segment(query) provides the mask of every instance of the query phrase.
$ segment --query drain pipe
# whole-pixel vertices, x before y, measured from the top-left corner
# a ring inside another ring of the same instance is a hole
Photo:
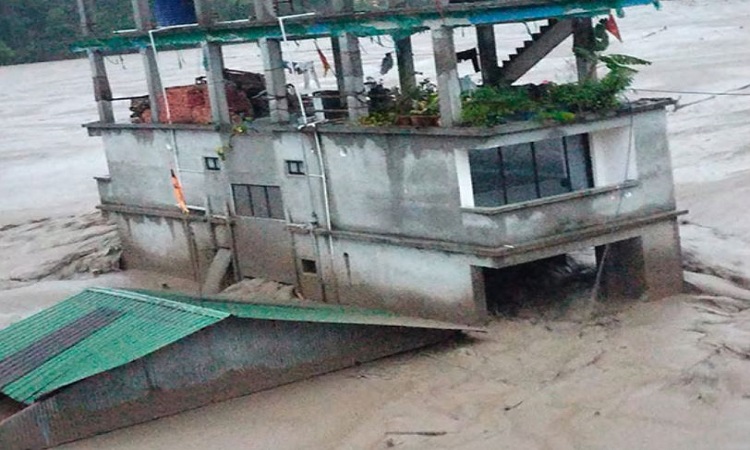
[[[308,176],[316,177],[321,180],[323,195],[323,202],[325,217],[325,228],[327,232],[327,241],[331,267],[333,274],[332,280],[334,286],[336,302],[340,304],[338,280],[335,269],[335,256],[332,232],[332,224],[330,208],[330,199],[326,168],[322,152],[322,147],[320,135],[316,125],[320,122],[314,122],[300,126],[297,129],[312,128],[313,132],[313,138],[315,145],[315,151],[318,163],[320,174],[311,174]]]

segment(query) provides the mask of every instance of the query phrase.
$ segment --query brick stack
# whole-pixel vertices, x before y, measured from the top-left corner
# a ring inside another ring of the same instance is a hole
[[[165,90],[169,103],[171,123],[194,124],[210,124],[212,121],[210,103],[207,86],[204,82],[191,85],[170,87]],[[239,122],[242,117],[252,117],[252,106],[245,93],[237,89],[234,85],[227,83],[226,90],[230,113],[234,122]],[[159,118],[161,123],[170,123],[167,119],[167,111],[163,96],[159,95],[159,101],[160,113]],[[146,123],[150,122],[151,110],[147,109],[141,115],[141,121]]]

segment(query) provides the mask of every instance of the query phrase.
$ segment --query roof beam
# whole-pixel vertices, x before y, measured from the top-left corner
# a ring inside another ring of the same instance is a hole
[[[653,4],[655,0],[614,0],[608,1],[569,3],[513,2],[514,6],[508,4],[476,3],[449,5],[439,12],[431,9],[381,11],[362,13],[304,17],[288,21],[285,26],[288,39],[308,39],[342,35],[349,33],[360,37],[387,34],[402,36],[441,26],[455,27],[531,21],[557,17],[589,16],[606,13],[611,9]],[[261,38],[281,38],[281,31],[276,21],[215,24],[210,30],[194,25],[176,27],[154,32],[155,43],[160,47],[180,48],[197,46],[206,41],[224,44],[229,44],[256,41]],[[148,34],[140,32],[125,32],[110,38],[90,40],[75,44],[70,48],[76,53],[92,48],[108,51],[126,51],[150,46]]]

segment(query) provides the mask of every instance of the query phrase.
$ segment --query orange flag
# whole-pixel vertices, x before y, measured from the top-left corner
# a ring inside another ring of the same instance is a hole
[[[185,200],[184,195],[181,184],[174,171],[175,170],[170,170],[171,174],[171,178],[173,189],[174,194],[177,204],[184,214],[188,214],[189,212]]]
[[[613,16],[611,12],[605,22],[605,26],[606,30],[612,34],[616,38],[622,43],[622,40],[620,32],[614,16]]]

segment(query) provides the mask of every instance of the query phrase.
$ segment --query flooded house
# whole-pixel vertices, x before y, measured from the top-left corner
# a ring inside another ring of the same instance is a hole
[[[103,211],[118,224],[124,247],[123,265],[195,278],[207,294],[246,278],[261,278],[293,285],[301,297],[322,302],[380,308],[416,316],[463,322],[481,321],[496,296],[503,270],[583,249],[596,249],[603,288],[609,296],[657,298],[679,292],[682,286],[678,226],[665,114],[669,100],[640,100],[603,112],[585,113],[555,121],[518,117],[485,127],[465,123],[466,87],[458,75],[457,31],[477,34],[473,51],[484,86],[511,86],[560,44],[595,52],[595,20],[618,8],[653,4],[652,0],[587,1],[516,0],[474,1],[302,1],[256,0],[243,20],[219,21],[209,1],[157,1],[153,12],[147,0],[133,0],[135,29],[98,37],[93,17],[94,1],[79,0],[83,27],[91,39],[78,45],[91,62],[99,120],[85,125],[90,135],[101,136],[110,173],[97,178]],[[436,74],[431,117],[403,117],[377,122],[378,95],[403,94],[426,88],[415,75],[411,38],[415,33],[430,33]],[[330,63],[336,72],[337,89],[304,95],[286,80],[284,43],[313,39],[330,40]],[[142,54],[148,94],[132,101],[133,118],[116,122],[112,110],[113,98],[104,64],[105,55],[135,51]],[[363,74],[360,38],[389,35],[396,43],[392,61],[398,72],[398,91],[368,83]],[[206,74],[192,86],[163,86],[158,63],[159,50],[201,47]],[[262,52],[263,74],[241,72],[225,67],[221,46],[256,41]],[[521,22],[540,26],[506,61],[499,61],[495,38],[499,25]],[[579,80],[595,79],[596,63],[576,51]]]

